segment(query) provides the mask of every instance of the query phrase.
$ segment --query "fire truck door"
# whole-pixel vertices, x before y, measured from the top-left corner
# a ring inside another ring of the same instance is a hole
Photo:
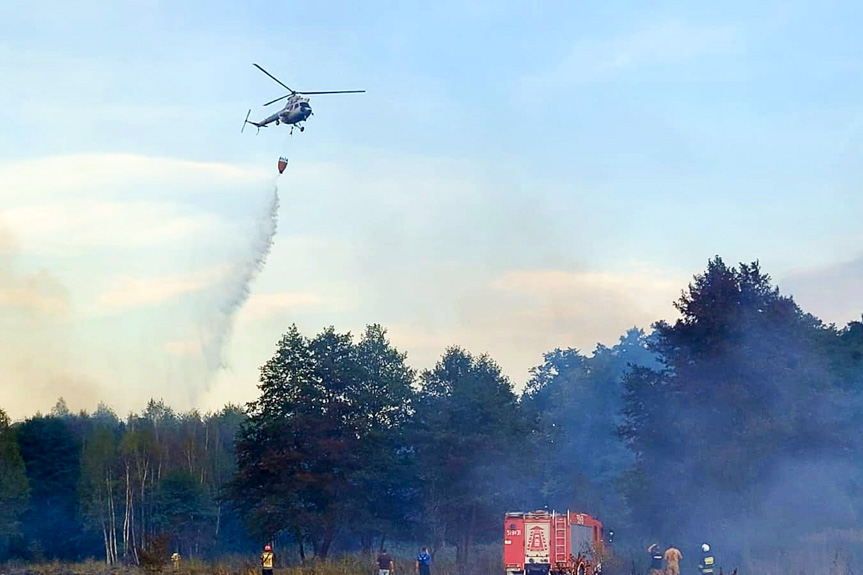
[[[524,541],[525,545],[525,564],[531,563],[538,564],[550,564],[550,552],[551,536],[550,521],[525,521],[525,537]]]

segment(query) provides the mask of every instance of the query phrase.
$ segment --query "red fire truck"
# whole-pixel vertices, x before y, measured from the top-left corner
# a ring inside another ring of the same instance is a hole
[[[595,555],[601,552],[603,535],[601,522],[586,514],[568,512],[562,513],[543,511],[528,512],[511,512],[505,514],[504,539],[504,563],[507,575],[593,575],[599,571],[601,558]]]

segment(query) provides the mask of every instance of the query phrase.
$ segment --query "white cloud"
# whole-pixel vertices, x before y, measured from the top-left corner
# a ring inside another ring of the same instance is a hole
[[[91,198],[101,198],[122,197],[131,187],[142,184],[153,193],[160,193],[160,184],[169,186],[172,194],[212,187],[223,189],[226,183],[245,183],[263,177],[261,171],[225,164],[201,162],[127,154],[81,154],[38,158],[0,165],[0,200],[4,203],[36,203],[42,197],[78,199],[82,195]]]
[[[514,270],[502,273],[477,290],[462,296],[457,319],[431,323],[399,322],[388,326],[394,343],[408,352],[412,365],[419,367],[431,366],[448,345],[459,345],[474,353],[488,352],[516,383],[525,382],[530,368],[541,362],[543,353],[558,347],[576,347],[590,351],[598,343],[613,344],[628,329],[635,326],[648,329],[653,322],[676,313],[671,304],[685,284],[685,278],[672,276],[657,270],[653,272],[621,273],[544,269],[540,270]]]
[[[93,248],[112,247],[146,247],[198,238],[204,239],[229,225],[212,214],[200,213],[194,214],[182,213],[181,207],[171,203],[143,202],[102,202],[87,200],[71,201],[25,206],[0,210],[0,219],[11,229],[27,253],[46,255],[76,255]]]
[[[597,341],[612,343],[631,325],[647,326],[667,312],[684,281],[671,280],[659,271],[631,266],[617,273],[572,271],[575,259],[587,259],[568,247],[579,243],[563,240],[560,221],[547,207],[512,190],[507,173],[486,174],[486,168],[458,161],[382,156],[370,152],[345,165],[304,162],[290,172],[273,252],[237,316],[237,327],[225,345],[233,371],[219,371],[212,388],[204,388],[205,353],[231,302],[243,302],[248,286],[231,283],[249,262],[244,257],[259,234],[250,215],[240,227],[229,208],[219,218],[211,213],[207,187],[196,186],[201,198],[184,189],[175,201],[166,190],[180,185],[172,180],[157,188],[117,174],[102,179],[108,191],[82,184],[80,193],[48,188],[28,201],[4,200],[0,207],[32,231],[16,237],[23,253],[49,253],[40,259],[59,264],[54,269],[83,307],[71,345],[75,357],[87,356],[90,362],[73,364],[94,381],[106,381],[106,400],[123,412],[151,392],[152,369],[159,369],[164,381],[158,391],[185,408],[199,401],[216,402],[253,395],[258,366],[265,362],[285,325],[295,320],[308,335],[328,324],[345,331],[378,321],[388,328],[394,344],[408,353],[413,366],[430,367],[448,344],[459,344],[476,353],[489,352],[518,383],[545,352],[558,346],[593,347]],[[237,196],[225,206],[253,213],[263,210],[272,184],[258,180],[226,189]],[[106,252],[114,259],[106,265],[91,252],[108,241],[125,248]],[[178,182],[196,179],[197,166],[177,175]],[[221,236],[223,243],[213,250],[210,235]],[[74,247],[75,258],[54,256]],[[134,396],[116,390],[137,387]],[[75,240],[61,240],[74,229]],[[125,312],[146,308],[146,314]]]
[[[139,408],[152,392],[177,402],[177,409],[190,407],[206,385],[207,353],[227,339],[234,307],[247,296],[249,270],[259,265],[262,219],[270,217],[275,179],[271,170],[123,154],[85,154],[0,163],[0,320],[0,334],[8,343],[0,353],[0,359],[6,359],[16,385],[31,382],[45,387],[40,403],[86,383],[94,391],[105,381],[105,399],[120,411]],[[23,394],[5,394],[7,410],[32,414]],[[270,307],[289,306],[290,300],[268,301]],[[51,353],[54,348],[67,351],[67,356]],[[51,360],[32,359],[51,354]]]
[[[187,294],[202,291],[217,284],[231,272],[231,268],[227,266],[221,266],[189,274],[155,277],[125,277],[117,278],[110,289],[99,297],[97,307],[99,311],[115,311],[149,305],[165,303]]]
[[[554,297],[563,296],[570,297],[584,295],[611,294],[648,300],[660,293],[672,291],[680,287],[680,283],[657,271],[654,275],[641,273],[559,270],[541,269],[537,270],[516,270],[503,273],[491,282],[491,287],[499,291],[520,293],[538,297]]]
[[[21,308],[30,310],[47,316],[62,317],[68,313],[69,307],[67,299],[64,295],[53,293],[40,293],[39,286],[28,284],[29,285],[16,287],[0,287],[0,308]]]
[[[492,282],[493,288],[504,291],[516,291],[538,296],[571,296],[575,294],[612,294],[650,305],[656,303],[656,297],[663,297],[680,289],[681,285],[678,278],[669,278],[658,274],[654,275],[639,273],[617,273],[593,271],[580,272],[565,270],[522,270],[507,272]]]
[[[77,256],[102,247],[144,248],[183,242],[209,243],[223,241],[227,234],[236,233],[237,220],[243,217],[234,206],[239,198],[269,181],[263,171],[216,163],[197,162],[123,154],[92,154],[43,158],[0,164],[0,219],[15,238],[22,254]]]
[[[243,307],[238,320],[245,322],[251,322],[269,319],[291,311],[315,309],[319,309],[325,304],[334,303],[318,294],[310,292],[282,292],[280,293],[268,293],[252,295]]]
[[[668,21],[643,28],[630,34],[605,40],[579,40],[566,55],[543,69],[522,79],[521,86],[525,94],[532,93],[540,87],[547,89],[552,85],[556,86],[573,83],[588,82],[611,78],[618,74],[648,67],[675,65],[707,56],[729,54],[741,50],[741,40],[739,32],[732,27],[698,25],[675,21]]]

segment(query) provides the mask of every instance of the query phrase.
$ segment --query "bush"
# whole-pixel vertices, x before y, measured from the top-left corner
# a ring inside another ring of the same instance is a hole
[[[148,539],[146,547],[138,547],[137,551],[140,567],[145,571],[149,573],[161,573],[165,567],[170,561],[170,548],[171,536],[164,534],[160,534]]]

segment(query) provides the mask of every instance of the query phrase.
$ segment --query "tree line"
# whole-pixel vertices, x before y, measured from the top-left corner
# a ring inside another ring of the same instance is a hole
[[[220,549],[228,552],[238,548],[246,534],[238,518],[220,498],[220,491],[235,471],[234,437],[245,416],[241,407],[228,405],[220,412],[203,416],[196,411],[178,415],[162,402],[150,401],[142,413],[129,415],[123,422],[103,404],[93,414],[70,412],[62,398],[48,415],[38,414],[15,425],[0,411],[0,556],[33,559],[77,559],[102,556],[109,565],[122,561],[138,563],[140,553],[157,534],[170,533],[189,553],[202,555]]]
[[[632,544],[644,537],[697,542],[707,538],[739,553],[770,534],[796,537],[816,529],[850,526],[863,513],[863,322],[828,326],[779,292],[756,262],[731,268],[717,256],[683,291],[675,305],[681,317],[672,324],[658,321],[648,333],[633,327],[613,347],[598,345],[590,354],[568,347],[547,352],[520,394],[492,358],[451,346],[431,369],[414,371],[380,325],[369,325],[359,338],[328,328],[310,338],[293,326],[278,341],[274,355],[261,369],[259,398],[243,407],[229,405],[216,414],[176,413],[159,401],[122,420],[103,405],[93,413],[71,414],[61,401],[52,412],[15,423],[0,415],[0,557],[73,559],[100,555],[107,563],[135,562],[155,537],[165,534],[182,554],[204,557],[255,550],[266,541],[294,548],[301,559],[329,556],[336,550],[372,551],[394,540],[427,542],[433,553],[450,544],[465,565],[475,544],[500,540],[503,512],[541,508],[571,509],[594,514]],[[843,511],[795,522],[773,507],[783,493],[797,498],[795,505],[815,504],[828,493]],[[798,472],[820,465],[839,465],[843,476],[814,479]],[[802,480],[818,486],[810,498],[795,482]]]

